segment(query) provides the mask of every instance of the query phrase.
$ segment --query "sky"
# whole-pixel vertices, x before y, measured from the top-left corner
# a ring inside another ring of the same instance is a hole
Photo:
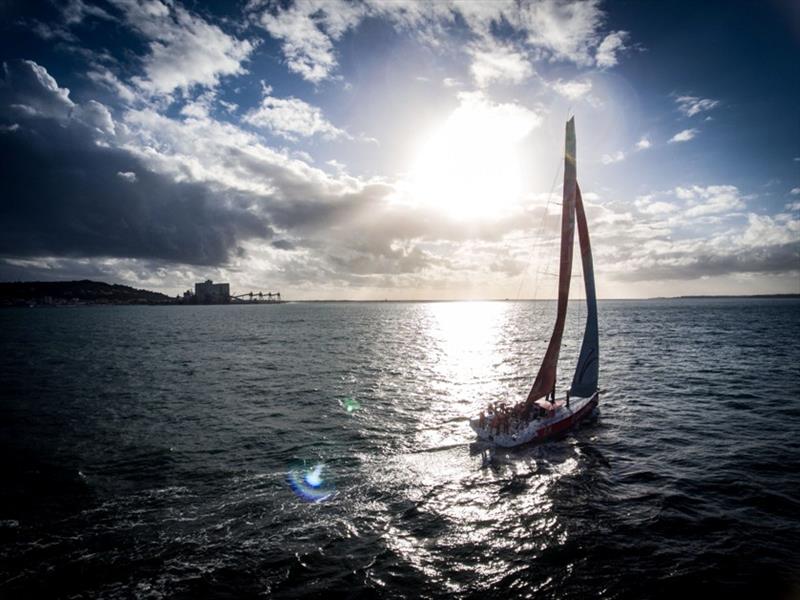
[[[600,299],[707,294],[800,293],[800,4],[789,1],[741,2],[480,1],[337,0],[209,2],[169,0],[0,1],[0,281],[93,279],[177,294],[208,278],[230,283],[233,292],[280,291],[285,299],[458,299],[554,297],[565,121],[576,117],[578,178],[586,207]]]

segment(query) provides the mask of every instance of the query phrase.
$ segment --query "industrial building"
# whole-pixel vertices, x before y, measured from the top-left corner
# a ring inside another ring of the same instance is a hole
[[[225,304],[230,302],[230,284],[226,283],[214,283],[211,279],[204,282],[195,284],[195,302],[199,304]]]

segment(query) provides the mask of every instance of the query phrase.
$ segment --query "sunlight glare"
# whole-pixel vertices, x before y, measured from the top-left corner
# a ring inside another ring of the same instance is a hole
[[[541,120],[536,113],[516,104],[496,104],[489,101],[480,93],[460,94],[461,104],[438,129],[434,130],[421,144],[412,172],[413,195],[421,204],[431,206],[456,219],[467,219],[486,216],[508,208],[518,202],[522,189],[522,175],[519,153],[520,142]]]

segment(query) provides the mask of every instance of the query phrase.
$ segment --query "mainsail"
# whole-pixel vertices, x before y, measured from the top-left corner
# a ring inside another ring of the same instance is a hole
[[[570,395],[578,397],[589,397],[597,391],[599,370],[599,349],[597,307],[592,257],[588,227],[584,210],[580,189],[576,184],[576,202],[575,206],[587,305],[587,317],[584,336],[577,366],[570,390]]]
[[[550,341],[539,371],[527,399],[527,403],[532,403],[550,393],[555,387],[557,366],[566,316],[571,276],[574,236],[575,208],[577,184],[576,179],[576,143],[574,117],[566,123],[566,134],[561,236],[559,283],[556,321]]]

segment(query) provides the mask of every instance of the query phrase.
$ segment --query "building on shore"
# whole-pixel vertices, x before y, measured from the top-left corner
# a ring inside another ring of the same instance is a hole
[[[195,302],[198,304],[225,304],[230,302],[230,284],[226,283],[214,283],[209,279],[202,283],[195,283]]]

